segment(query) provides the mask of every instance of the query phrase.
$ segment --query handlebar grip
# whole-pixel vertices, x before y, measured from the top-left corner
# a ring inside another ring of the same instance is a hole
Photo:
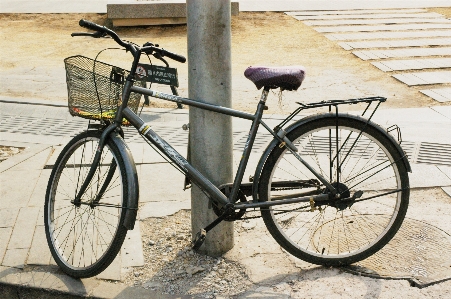
[[[105,27],[89,21],[82,19],[79,21],[79,25],[82,27],[92,30],[96,31],[105,32],[107,31]]]
[[[184,56],[167,51],[163,49],[162,48],[161,53],[162,55],[172,59],[179,62],[184,63],[186,62],[186,58]]]

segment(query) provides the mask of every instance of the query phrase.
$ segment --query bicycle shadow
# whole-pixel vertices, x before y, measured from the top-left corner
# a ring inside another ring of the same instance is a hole
[[[381,295],[382,289],[382,281],[378,279],[371,279],[367,277],[354,275],[337,268],[312,265],[305,267],[298,268],[298,272],[292,272],[288,274],[280,274],[258,281],[251,289],[236,295],[237,298],[259,297],[266,298],[288,298],[297,297],[296,294],[302,294],[302,298],[327,298],[337,296],[346,296],[346,294],[354,294],[359,293],[360,298],[368,299],[377,298]],[[256,273],[250,276],[259,275]],[[264,271],[264,267],[259,270]],[[309,263],[301,262],[305,264]]]
[[[62,273],[57,266],[49,265],[41,266],[27,266],[23,269],[8,267],[1,267],[2,271],[0,271],[0,284],[8,285],[14,287],[34,289],[44,290],[54,292],[68,293],[79,296],[87,296],[90,290],[84,285],[90,283],[87,281],[83,281],[80,279],[73,278]]]

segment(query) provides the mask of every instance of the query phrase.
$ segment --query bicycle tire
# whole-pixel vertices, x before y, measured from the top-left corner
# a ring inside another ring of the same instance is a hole
[[[75,278],[85,278],[95,276],[104,270],[111,264],[121,248],[128,229],[123,225],[128,185],[129,180],[125,171],[124,160],[114,142],[110,138],[106,143],[96,172],[88,188],[81,198],[81,204],[77,206],[72,202],[89,171],[102,131],[86,131],[73,138],[64,148],[57,159],[48,182],[44,211],[45,230],[48,244],[54,260],[65,273]],[[96,200],[96,196],[100,191],[101,197]]]
[[[268,230],[275,240],[287,251],[296,257],[311,263],[328,266],[338,266],[347,265],[365,259],[379,250],[391,240],[401,226],[407,210],[409,199],[409,181],[407,171],[411,169],[396,141],[379,126],[360,117],[345,115],[326,114],[307,118],[289,127],[287,137],[297,146],[300,156],[329,182],[339,189],[341,195],[348,198],[360,190],[364,194],[353,202],[334,201],[318,207],[307,202],[261,208],[261,215]],[[327,189],[286,147],[278,144],[272,148],[263,166],[259,183],[259,201],[277,200],[278,196],[292,197],[301,196],[294,188],[282,188],[289,182],[316,180],[316,184],[304,188],[303,193],[310,192],[323,195]],[[277,181],[278,186],[271,189],[272,183]],[[389,190],[398,191],[388,195]],[[341,171],[336,172],[339,164]]]

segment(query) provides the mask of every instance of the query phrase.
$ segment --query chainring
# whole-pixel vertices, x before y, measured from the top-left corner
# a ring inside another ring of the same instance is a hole
[[[244,215],[246,211],[246,209],[239,209],[241,210],[237,211],[236,210],[232,212],[223,219],[226,221],[235,221],[241,219]],[[212,208],[214,212],[218,217],[222,215],[224,211],[223,212],[223,208],[219,208],[215,202],[212,202]],[[240,202],[245,202],[247,201],[246,197],[243,192],[239,189],[237,197]],[[230,188],[228,186],[220,187],[220,191],[227,196],[229,192],[226,193],[226,188]]]

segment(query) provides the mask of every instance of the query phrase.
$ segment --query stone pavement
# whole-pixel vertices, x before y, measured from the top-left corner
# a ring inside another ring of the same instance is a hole
[[[449,70],[451,66],[451,20],[438,13],[430,12],[426,9],[420,8],[416,9],[377,9],[355,10],[325,11],[304,11],[286,12],[296,19],[324,34],[330,40],[337,41],[339,45],[363,60],[371,60],[371,64],[385,72],[392,72],[394,78],[409,86],[420,86],[420,92],[440,102],[451,102],[451,96],[451,74]]]

